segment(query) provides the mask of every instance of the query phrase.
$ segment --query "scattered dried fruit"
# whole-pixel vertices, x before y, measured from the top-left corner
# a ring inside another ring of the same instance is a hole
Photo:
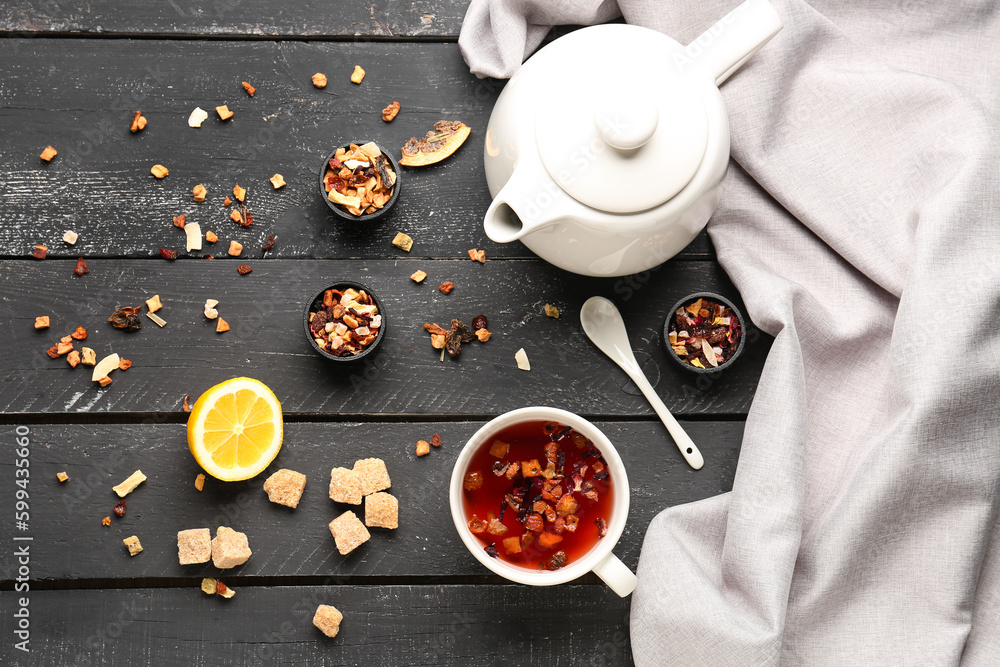
[[[223,204],[225,208],[231,205],[232,201],[228,196],[225,196]]]
[[[47,146],[40,155],[41,159],[49,163],[59,152],[52,146]]]
[[[416,167],[438,163],[453,154],[464,142],[468,137],[471,131],[469,127],[458,121],[442,121],[435,122],[434,129],[430,131],[421,140],[414,137],[407,141],[402,150],[402,156],[399,162],[401,165]]]
[[[58,481],[62,483],[67,481],[70,477],[64,472],[59,472],[58,471],[57,476]]]
[[[413,245],[413,239],[405,233],[397,232],[391,244],[409,253]],[[416,273],[423,273],[421,270]],[[427,277],[425,273],[423,277]]]
[[[232,239],[230,245],[228,252],[230,256],[238,256],[242,253],[243,245]]]
[[[233,195],[238,202],[244,202],[247,190],[243,188],[236,184],[233,189]]]
[[[178,254],[176,250],[164,248],[159,248],[159,256],[164,259],[170,261],[176,260]]]
[[[430,444],[435,447],[441,447],[442,443],[441,437],[435,432],[430,439]]]
[[[392,197],[396,180],[396,174],[392,166],[376,144],[370,142],[360,146],[354,144],[337,149],[329,164],[324,176],[324,186],[329,200],[353,215],[372,213],[384,207]]]
[[[427,441],[419,440],[416,444],[416,456],[420,457],[426,455],[430,453],[430,445]]]
[[[426,278],[428,274],[422,270],[418,270],[409,277],[416,283],[421,283]]]
[[[50,316],[40,316],[35,318],[34,328],[39,329],[50,328]]]
[[[112,371],[118,368],[120,357],[116,352],[104,358],[98,363],[94,367],[92,374],[92,381],[98,381],[107,376]],[[84,348],[84,363],[86,363],[86,354],[89,348]]]
[[[387,122],[391,122],[396,116],[400,110],[400,105],[398,101],[394,101],[382,110],[382,117],[383,121]]]
[[[66,243],[70,245],[74,245],[78,239],[78,234],[74,231],[68,230],[63,234],[62,240]]]
[[[46,258],[48,250],[48,246],[37,244],[34,247],[32,254],[33,257],[40,260]]]
[[[530,371],[530,364],[526,353],[524,349],[520,348],[515,354],[515,358],[518,368],[523,371]]]
[[[181,215],[173,217],[173,225],[178,228],[183,229],[185,228],[186,213]]]
[[[139,470],[137,470],[120,484],[114,487],[113,490],[120,498],[123,498],[130,493],[143,482],[148,478]],[[124,503],[120,503],[124,507]]]
[[[124,516],[126,512],[127,502],[126,500],[120,500],[113,508],[113,512],[116,516],[120,517]]]
[[[269,235],[268,240],[265,244],[261,246],[262,251],[266,252],[272,250],[275,244],[276,237],[272,235]]]
[[[246,275],[252,272],[252,268],[246,264],[242,264],[237,267],[238,274],[242,275]]]
[[[164,165],[156,164],[151,167],[150,171],[157,179],[161,179],[169,175],[169,171]]]
[[[209,595],[215,595],[217,588],[217,583],[216,579],[212,578],[203,578],[201,584],[201,590],[205,593]]]
[[[81,326],[77,326],[73,333],[70,335],[72,339],[79,340],[85,340],[88,336],[87,330]]]
[[[122,540],[128,549],[130,556],[134,556],[143,551],[143,549],[137,536],[133,535]]]
[[[472,261],[476,261],[480,263],[485,263],[485,251],[473,248],[468,250],[468,255]]]
[[[202,249],[202,239],[200,225],[197,223],[192,223],[185,225],[184,229],[186,236],[186,248],[187,252],[198,251]]]
[[[226,599],[229,599],[235,596],[235,591],[231,588],[227,587],[223,582],[217,580],[216,589],[216,594]]]
[[[699,298],[693,302],[678,308],[671,318],[668,330],[668,341],[674,353],[683,361],[693,366],[701,368],[715,368],[731,359],[738,348],[742,332],[742,327],[738,317],[732,308],[708,299]]]
[[[230,218],[235,222],[241,224],[243,223],[243,219],[241,214],[238,209],[234,209],[231,213]]]
[[[139,315],[141,307],[120,307],[107,319],[115,328],[122,329],[129,331],[135,331],[141,329],[142,325]]]
[[[223,318],[219,317],[217,322],[216,333],[222,333],[230,330],[230,326],[228,324]]]
[[[196,477],[194,485],[197,491],[202,491],[206,481],[206,475],[200,472]],[[187,401],[187,395],[184,400]],[[188,410],[184,410],[187,412]]]
[[[205,240],[210,243],[214,243],[218,241],[217,235],[212,231],[207,231],[205,234]]]
[[[204,308],[204,313],[206,318],[211,320],[218,318],[218,312],[215,307],[217,306],[219,302],[213,299],[207,299]]]
[[[475,333],[478,340],[484,343],[490,340],[492,334],[486,328],[481,328],[477,329]]]
[[[221,106],[217,106],[215,109],[220,119],[224,121],[229,119],[233,117],[234,113],[229,109],[227,105],[223,105]]]
[[[558,308],[547,303],[544,306],[544,311],[546,316],[558,319],[560,316],[560,312]]]
[[[84,365],[93,366],[96,364],[96,352],[92,349],[87,347],[83,347],[81,351],[82,355],[81,361]]]
[[[156,312],[162,308],[162,304],[159,295],[155,295],[145,301],[149,312]]]
[[[312,82],[315,87],[321,89],[326,87],[327,83],[327,77],[322,73],[317,73],[312,76]]]
[[[351,75],[350,79],[352,83],[359,84],[363,81],[366,73],[364,69],[357,65],[355,65],[354,69]]]
[[[132,367],[132,362],[127,359],[121,359],[119,362],[118,368],[123,371],[127,370]]]
[[[449,294],[453,290],[455,286],[452,281],[446,281],[440,285],[438,289],[445,294]]]
[[[253,97],[256,89],[252,85],[245,81],[242,81],[242,86],[249,96]]]
[[[167,322],[159,316],[154,313],[150,312],[146,314],[148,318],[162,328],[166,326]]]
[[[207,190],[205,186],[201,184],[199,184],[193,187],[193,200],[196,202],[203,202],[207,195]]]
[[[89,269],[83,257],[78,258],[76,267],[74,269],[74,273],[79,276],[81,276],[89,272]]]
[[[70,366],[74,368],[80,363],[81,357],[80,353],[76,350],[72,350],[67,356],[67,361]]]
[[[274,189],[278,189],[285,186],[286,184],[281,174],[275,173],[269,180],[272,184]]]
[[[188,123],[191,128],[200,128],[202,124],[208,117],[208,113],[200,108],[196,107],[189,116]]]
[[[486,316],[482,313],[473,318],[471,324],[473,329],[478,330],[487,328],[488,322]]]
[[[130,132],[135,133],[145,128],[147,123],[147,119],[142,116],[142,110],[137,110],[134,115],[130,127]]]
[[[110,526],[111,522],[110,516],[107,516],[103,518],[101,522],[103,526]]]
[[[98,382],[101,387],[106,387],[112,383],[112,379],[108,376],[106,376],[99,379]]]

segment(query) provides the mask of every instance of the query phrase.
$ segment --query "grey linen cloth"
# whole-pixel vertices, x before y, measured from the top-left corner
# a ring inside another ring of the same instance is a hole
[[[749,416],[732,492],[702,501],[666,509],[653,520],[645,537],[631,613],[631,640],[637,665],[1000,665],[1000,542],[997,511],[1000,488],[1000,176],[997,113],[1000,106],[1000,8],[992,2],[856,2],[774,0],[785,29],[722,86],[732,125],[732,157],[721,205],[708,226],[721,263],[741,292],[754,323],[775,337]],[[580,23],[612,18],[620,8],[593,0],[473,0],[459,42],[473,72],[508,77],[554,21]],[[734,0],[620,0],[626,21],[652,27],[686,44],[734,7]]]

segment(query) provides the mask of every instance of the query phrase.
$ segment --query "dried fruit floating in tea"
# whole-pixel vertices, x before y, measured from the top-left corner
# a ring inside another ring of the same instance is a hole
[[[348,357],[358,354],[376,341],[382,325],[382,316],[370,295],[363,290],[352,288],[340,289],[332,288],[325,291],[322,298],[317,300],[309,314],[309,330],[316,344],[322,349],[338,357]]]
[[[463,504],[470,531],[482,542],[488,554],[512,564],[538,570],[556,570],[583,556],[606,534],[606,522],[613,506],[614,489],[602,454],[591,441],[573,429],[555,422],[532,421],[508,426],[484,442],[473,456],[463,482]]]
[[[705,369],[717,367],[731,359],[738,347],[742,333],[742,326],[733,309],[708,299],[701,298],[680,308],[673,314],[668,331],[668,338],[671,349],[680,359],[693,366]]]
[[[339,148],[330,162],[324,177],[324,186],[329,200],[344,210],[356,216],[372,213],[384,207],[391,200],[396,180],[396,174],[388,160],[375,143],[370,142],[360,146],[353,144],[346,148]]]
[[[471,133],[471,129],[462,122],[441,120],[434,124],[434,129],[430,131],[420,140],[413,136],[402,148],[402,156],[399,163],[405,166],[425,166],[439,162],[450,156],[461,146]]]

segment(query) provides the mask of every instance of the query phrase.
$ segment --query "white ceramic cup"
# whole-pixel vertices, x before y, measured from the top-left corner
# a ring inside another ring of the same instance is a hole
[[[528,585],[545,586],[569,582],[593,570],[615,593],[624,598],[636,588],[637,578],[612,552],[624,530],[629,510],[629,486],[624,466],[616,450],[608,438],[595,426],[578,415],[556,408],[536,406],[519,409],[500,415],[483,426],[469,439],[457,458],[450,483],[450,506],[454,523],[462,540],[476,559],[495,573],[509,580]],[[484,443],[509,426],[527,421],[554,421],[571,427],[592,441],[603,455],[614,487],[614,501],[611,515],[607,522],[607,533],[585,555],[555,571],[536,570],[514,565],[488,555],[479,539],[470,531],[463,501],[463,481],[472,457]]]

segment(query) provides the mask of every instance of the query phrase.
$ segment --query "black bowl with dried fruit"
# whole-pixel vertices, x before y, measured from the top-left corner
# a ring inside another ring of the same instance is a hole
[[[398,199],[400,190],[400,170],[397,160],[372,141],[358,141],[338,148],[324,159],[319,172],[319,186],[321,195],[333,213],[346,220],[364,222],[374,221],[386,215],[393,207]]]
[[[356,361],[372,353],[385,337],[386,326],[384,312],[380,300],[367,286],[353,281],[338,281],[320,291],[307,302],[304,315],[304,327],[308,340],[315,351],[328,359],[340,362]]]
[[[664,326],[664,342],[669,356],[685,369],[692,372],[704,374],[722,370],[730,366],[743,351],[745,339],[744,317],[732,302],[719,294],[707,292],[700,292],[683,297],[669,311]]]

